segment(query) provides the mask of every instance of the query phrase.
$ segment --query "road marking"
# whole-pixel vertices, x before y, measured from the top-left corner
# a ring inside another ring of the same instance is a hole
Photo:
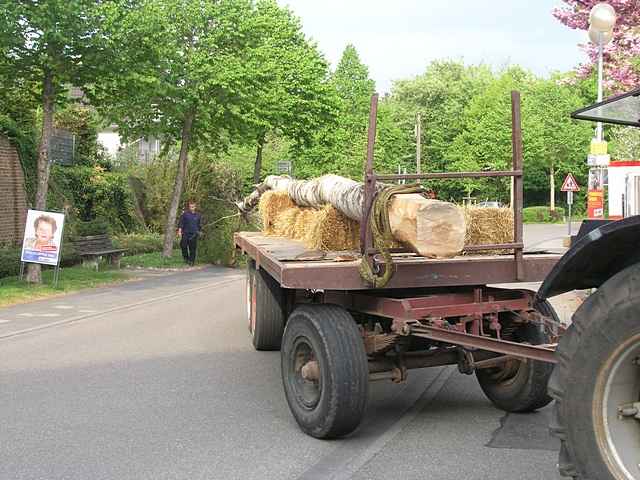
[[[8,323],[12,320],[1,320],[0,318],[0,324]]]
[[[55,317],[59,317],[63,314],[57,313],[43,313],[45,314],[40,314],[36,316],[48,318]]]
[[[74,309],[75,307],[68,305],[57,305],[52,308],[61,309]]]
[[[98,312],[97,310],[87,309],[81,309],[80,308],[79,313],[94,313]]]
[[[102,316],[110,313],[127,310],[146,305],[201,291],[214,287],[224,286],[244,279],[245,275],[238,275],[224,281],[214,282],[170,294],[152,298],[141,301],[114,307],[100,312],[90,313],[62,320],[37,326],[0,335],[0,340],[9,338],[53,327],[64,325]],[[34,314],[18,314],[26,316],[34,316]]]
[[[452,367],[444,367],[428,385],[426,389],[422,389],[422,383],[416,382],[399,394],[395,405],[404,410],[398,418],[362,426],[355,436],[350,437],[349,443],[343,443],[334,450],[323,457],[314,465],[297,478],[300,480],[348,480],[356,473],[411,423],[439,393],[456,369]],[[378,415],[371,415],[374,420]]]
[[[31,313],[19,313],[21,314],[17,314],[17,316],[26,317],[32,317],[36,316],[35,314]]]

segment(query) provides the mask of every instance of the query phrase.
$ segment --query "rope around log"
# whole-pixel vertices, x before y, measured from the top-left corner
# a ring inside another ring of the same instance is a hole
[[[374,248],[380,251],[383,257],[385,264],[385,272],[381,275],[376,274],[367,260],[367,254],[364,255],[360,264],[359,271],[362,279],[374,288],[383,288],[387,284],[394,274],[393,261],[390,252],[394,240],[391,229],[389,217],[389,204],[393,195],[402,194],[426,193],[426,189],[420,185],[415,184],[413,185],[401,185],[388,187],[379,192],[375,198],[371,210],[369,220]]]

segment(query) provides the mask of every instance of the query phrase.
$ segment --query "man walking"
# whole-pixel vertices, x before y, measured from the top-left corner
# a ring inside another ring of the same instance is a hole
[[[181,215],[178,226],[178,236],[181,236],[180,246],[182,251],[182,255],[185,262],[193,266],[195,262],[198,236],[202,229],[200,213],[196,212],[196,202],[190,199],[187,204],[188,208]]]

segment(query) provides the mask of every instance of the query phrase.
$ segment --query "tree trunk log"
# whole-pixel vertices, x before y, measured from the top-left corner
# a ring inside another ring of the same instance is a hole
[[[184,182],[188,161],[189,146],[192,135],[193,122],[196,114],[191,110],[185,117],[182,131],[181,144],[177,171],[172,198],[166,221],[165,227],[163,249],[162,255],[167,258],[172,255],[174,242],[176,233],[176,219]]]
[[[450,257],[459,254],[464,246],[466,227],[464,216],[460,208],[451,203],[428,199],[418,194],[399,194],[394,196],[390,204],[389,215],[391,228],[394,238],[409,245],[415,252],[427,257]],[[249,197],[239,204],[239,208],[257,204],[260,194],[268,189],[279,191],[286,191],[293,201],[300,206],[321,208],[328,203],[351,219],[361,222],[363,217],[363,209],[364,188],[363,184],[346,178],[334,175],[326,175],[316,179],[301,182],[284,176],[268,176]],[[385,187],[379,184],[380,189]]]
[[[46,70],[43,82],[43,110],[42,133],[38,151],[37,170],[37,185],[34,208],[37,210],[45,210],[48,190],[48,183],[50,171],[49,152],[50,141],[53,132],[54,108],[55,93],[53,81],[53,74],[48,70]],[[40,264],[29,263],[26,275],[26,281],[32,283],[42,283]]]
[[[316,179],[308,180],[293,180],[289,177],[279,176],[268,176],[264,183],[270,188],[276,191],[286,191],[294,202],[299,206],[316,207],[321,207],[328,203],[332,205],[346,216],[357,221],[361,221],[363,216],[364,184],[350,179],[335,175],[325,175]]]
[[[392,198],[389,207],[389,218],[392,233],[395,239],[410,245],[415,252],[423,256],[433,258],[445,258],[457,255],[463,250],[466,230],[465,219],[461,209],[451,203],[426,198],[419,194],[398,194]]]

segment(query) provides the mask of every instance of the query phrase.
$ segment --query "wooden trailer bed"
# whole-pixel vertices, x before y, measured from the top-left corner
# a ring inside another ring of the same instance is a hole
[[[349,290],[370,289],[361,279],[358,269],[360,258],[359,252],[310,252],[302,242],[280,237],[266,236],[259,232],[240,232],[235,234],[234,240],[237,248],[255,260],[257,266],[267,271],[282,287],[294,289]],[[523,258],[523,276],[519,281],[516,276],[516,265],[513,255],[464,255],[446,259],[430,259],[409,254],[394,254],[394,267],[396,271],[386,288],[405,288],[459,286],[542,281],[561,256],[557,254],[538,253],[530,254],[524,253]],[[350,256],[355,259],[350,261],[340,261]],[[376,262],[380,260],[376,255]]]

